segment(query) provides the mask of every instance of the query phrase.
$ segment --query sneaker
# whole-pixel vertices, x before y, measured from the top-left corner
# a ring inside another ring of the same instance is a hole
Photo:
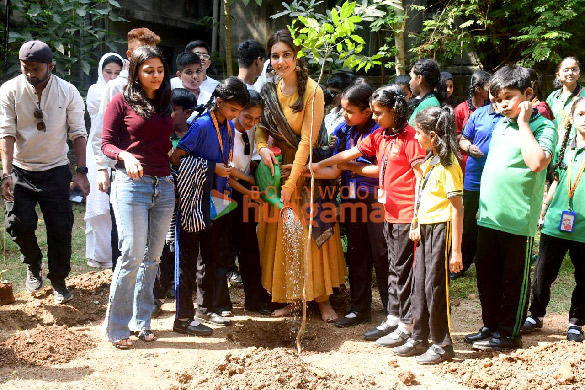
[[[204,313],[197,311],[195,317],[195,319],[203,321],[209,323],[223,326],[227,326],[231,325],[231,321],[227,318],[222,317],[220,314],[211,312],[212,313]]]
[[[469,334],[464,337],[464,341],[467,343],[472,344],[476,342],[484,340],[488,340],[493,337],[493,331],[487,327],[484,326],[476,333]]]
[[[38,270],[31,270],[31,267],[27,267],[27,276],[25,284],[26,286],[26,290],[30,293],[40,290],[43,286],[42,271],[42,267],[39,267]]]
[[[575,325],[571,325],[568,330],[567,336],[567,340],[572,341],[579,342],[583,342],[584,338],[584,333],[581,327]]]
[[[231,310],[227,310],[227,309],[225,310],[221,310],[219,314],[223,317],[229,317],[233,316],[233,312]]]
[[[364,339],[371,341],[375,341],[382,337],[387,335],[397,329],[397,325],[390,325],[387,319],[383,322],[375,328],[368,331],[363,334]]]
[[[416,340],[409,338],[404,344],[400,346],[393,349],[393,353],[398,356],[405,357],[420,355],[426,352],[429,347],[428,340]]]
[[[196,336],[208,336],[214,333],[212,329],[202,324],[194,319],[183,320],[175,319],[173,326],[173,331],[177,333],[186,334]]]
[[[240,274],[237,270],[233,270],[235,271],[231,271],[228,275],[228,282],[230,286],[241,286],[243,283],[242,278]]]
[[[400,346],[404,344],[408,341],[412,333],[398,327],[393,332],[376,340],[376,344],[386,347],[392,347],[392,348]]]
[[[65,284],[66,283],[53,283],[54,295],[54,300],[55,304],[62,304],[71,300],[73,297],[72,293],[68,290]]]
[[[521,328],[521,332],[525,333],[529,333],[543,328],[543,321],[536,317],[532,316],[528,316],[525,321]]]
[[[371,314],[369,313],[365,314],[361,314],[356,312],[351,312],[343,317],[335,321],[335,326],[341,328],[351,327],[367,322],[371,322]]]
[[[499,351],[509,350],[522,348],[522,340],[520,336],[516,337],[492,337],[491,339],[479,341],[473,343],[472,348],[474,349],[490,351],[492,350]]]
[[[425,353],[421,355],[416,357],[417,363],[424,365],[428,365],[437,364],[442,362],[451,360],[455,355],[452,345],[448,345],[443,347],[433,344]]]

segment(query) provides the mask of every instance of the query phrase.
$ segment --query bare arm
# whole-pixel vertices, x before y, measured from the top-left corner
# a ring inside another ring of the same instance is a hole
[[[452,243],[451,258],[449,262],[449,267],[451,272],[460,272],[463,268],[461,246],[463,226],[463,201],[462,196],[455,196],[449,199],[453,207],[452,218]]]
[[[255,184],[255,181],[253,177],[245,174],[239,170],[235,168],[231,170],[231,174],[230,174],[232,178],[243,180],[253,185]]]
[[[184,150],[179,148],[176,148],[173,152],[170,157],[171,164],[178,167],[180,164],[180,159],[186,155],[188,153]]]
[[[519,134],[522,156],[526,164],[533,172],[537,173],[542,171],[547,168],[552,158],[551,154],[547,151],[543,150],[542,148],[535,138],[529,125],[529,122],[532,111],[532,107],[530,102],[527,101],[520,103],[521,111],[518,117]]]
[[[14,201],[14,197],[13,192],[14,186],[11,174],[12,172],[12,165],[14,153],[14,149],[15,139],[14,137],[9,136],[4,138],[0,139],[0,156],[2,163],[2,182],[1,186],[2,196],[6,201]]]
[[[75,155],[76,155],[76,163],[78,168],[86,166],[86,139],[80,136],[76,138],[73,142]],[[90,184],[86,174],[77,173],[73,179],[74,187],[78,187],[82,192],[84,196],[88,196],[90,192]]]
[[[334,179],[338,178],[341,174],[342,172],[343,171],[336,166],[332,166],[330,167],[326,167],[316,170],[313,171],[315,179]],[[311,175],[309,171],[305,171],[304,170],[303,175],[307,177],[311,177]]]
[[[543,203],[540,215],[540,219],[544,219],[545,216],[549,206],[554,196],[557,187],[559,182],[555,179],[552,183],[543,201]]]
[[[343,151],[335,155],[328,158],[317,163],[313,163],[313,170],[319,169],[335,165],[355,159],[363,155],[355,145],[353,148]]]
[[[347,161],[349,162],[344,162],[337,165],[338,168],[344,170],[348,170],[365,177],[372,177],[377,178],[379,175],[379,167],[376,165],[355,162],[353,161]]]

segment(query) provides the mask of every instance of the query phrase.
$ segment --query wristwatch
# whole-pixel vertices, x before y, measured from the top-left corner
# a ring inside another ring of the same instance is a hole
[[[86,175],[88,172],[88,168],[84,166],[82,167],[78,167],[76,170],[76,172],[82,174]]]

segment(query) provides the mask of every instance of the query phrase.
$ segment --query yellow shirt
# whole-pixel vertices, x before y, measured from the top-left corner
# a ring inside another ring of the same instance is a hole
[[[418,214],[419,224],[431,224],[451,221],[452,210],[452,206],[449,198],[463,195],[463,176],[462,171],[456,158],[452,154],[451,158],[452,162],[451,166],[446,167],[441,164],[438,156],[431,158],[427,158],[421,165],[421,169],[423,173],[421,183],[423,183],[429,172],[431,172],[428,180],[421,192]]]
[[[306,88],[303,97],[303,110],[299,112],[294,112],[290,107],[298,98],[298,92],[296,91],[291,95],[284,95],[281,90],[282,84],[282,80],[277,83],[277,94],[280,105],[289,125],[294,132],[301,137],[295,156],[291,172],[289,177],[283,186],[285,188],[292,193],[295,190],[297,181],[301,176],[303,167],[307,164],[309,155],[309,142],[312,114],[312,107],[314,90],[317,86],[317,92],[315,97],[313,127],[313,144],[317,143],[320,128],[324,115],[324,96],[322,90],[313,79],[308,78]],[[268,134],[265,129],[258,127],[256,131],[255,138],[258,151],[267,146]]]

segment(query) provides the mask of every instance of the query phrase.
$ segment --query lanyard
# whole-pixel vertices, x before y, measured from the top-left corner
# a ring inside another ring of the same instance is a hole
[[[386,152],[386,148],[388,143],[385,135],[384,139],[383,154],[382,169],[380,169],[379,182],[379,187],[382,188],[384,187],[384,181],[383,181],[388,162],[389,156],[394,146],[396,139],[397,135],[394,137],[392,137],[392,141],[389,148],[388,152]]]
[[[430,162],[431,167],[427,174],[426,174],[424,179],[419,188],[417,200],[414,212],[414,216],[417,217],[422,195],[422,193],[428,181],[429,180],[433,170],[438,164],[440,160],[438,155],[432,158]],[[426,159],[427,161],[431,158],[432,154]]]
[[[570,203],[573,196],[580,181],[582,175],[585,169],[585,158],[582,162],[578,173],[573,186],[571,186],[571,182],[572,176],[571,172],[573,163],[573,159],[577,155],[577,151],[573,157],[573,158],[570,158],[568,163],[567,182],[567,186],[569,202]]]
[[[228,119],[226,121],[228,132],[229,140],[228,138],[229,156],[226,163],[223,146],[223,142],[219,128],[217,120],[213,111],[210,111],[210,115],[212,119],[217,135],[221,151],[222,159],[227,167],[232,159],[232,139],[233,141],[232,130]]]

